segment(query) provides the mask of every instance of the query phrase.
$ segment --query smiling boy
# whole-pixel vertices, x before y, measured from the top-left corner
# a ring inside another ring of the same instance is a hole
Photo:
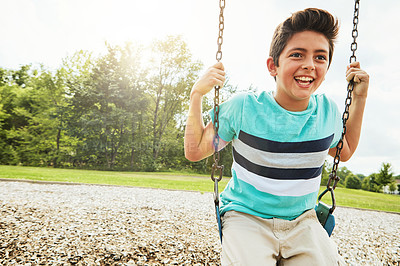
[[[336,246],[318,222],[314,209],[320,185],[322,168],[328,153],[333,156],[342,131],[341,115],[333,101],[324,95],[314,94],[324,80],[330,65],[334,48],[334,41],[338,32],[338,22],[332,15],[323,10],[310,8],[295,13],[277,27],[271,45],[270,56],[267,60],[268,70],[276,82],[276,90],[268,92],[264,91],[257,95],[249,93],[237,95],[220,105],[219,126],[220,149],[232,140],[233,152],[232,177],[225,189],[221,194],[221,212],[223,224],[222,265],[331,265],[338,265],[342,260],[338,254]],[[211,155],[214,151],[213,141],[214,135],[213,123],[204,126],[201,107],[202,97],[216,85],[222,86],[225,80],[224,67],[222,63],[218,63],[208,69],[204,75],[197,81],[192,90],[185,134],[185,155],[189,160],[198,161]],[[341,160],[346,161],[352,156],[358,144],[369,81],[369,75],[361,69],[358,61],[347,66],[346,77],[347,81],[353,80],[355,85],[346,134],[342,151]]]

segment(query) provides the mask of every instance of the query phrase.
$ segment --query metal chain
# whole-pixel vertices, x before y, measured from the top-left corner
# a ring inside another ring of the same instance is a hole
[[[213,144],[214,144],[214,153],[213,157],[214,163],[212,167],[212,171],[211,178],[214,182],[218,182],[222,179],[222,175],[224,167],[223,165],[219,165],[220,158],[220,154],[218,150],[219,142],[218,132],[219,128],[219,109],[220,111],[219,102],[219,94],[220,86],[215,86],[214,89],[215,93],[214,98],[214,128],[215,132]],[[225,0],[220,0],[219,3],[220,8],[219,21],[219,30],[217,42],[218,46],[218,50],[216,54],[216,60],[219,62],[222,58],[222,49],[221,51],[223,41],[224,19],[223,13],[225,8]],[[215,191],[214,200],[219,202],[218,191]],[[215,176],[215,171],[219,171],[219,175]],[[215,190],[218,190],[217,186]]]
[[[218,46],[218,50],[216,54],[216,60],[219,62],[222,58],[222,51],[221,49],[223,41],[224,20],[224,16],[223,14],[225,6],[225,0],[220,0],[219,3],[220,8],[219,21],[219,32],[217,42]]]
[[[351,45],[351,48],[352,54],[350,58],[350,63],[355,62],[356,60],[355,51],[356,53],[357,48],[357,44],[356,40],[358,36],[358,27],[359,17],[358,19],[359,13],[359,0],[356,0],[355,2],[353,20],[353,28],[352,32],[353,42]]]
[[[332,170],[329,176],[329,179],[327,184],[327,188],[323,194],[319,198],[328,191],[330,191],[332,196],[332,203],[331,214],[336,206],[335,198],[333,191],[336,187],[340,179],[337,175],[338,165],[339,165],[341,152],[343,148],[343,140],[347,130],[346,124],[349,118],[349,112],[350,106],[352,102],[352,93],[354,89],[354,83],[352,79],[348,84],[347,91],[347,96],[345,102],[345,110],[342,117],[343,127],[342,134],[340,139],[336,147],[337,148],[336,153],[333,164]],[[351,45],[352,54],[350,58],[350,63],[354,62],[356,61],[356,57],[355,53],[357,49],[357,44],[356,40],[358,36],[359,8],[359,0],[355,0],[354,12],[353,21],[353,28],[352,32],[353,42]]]
[[[222,178],[224,167],[223,165],[219,165],[220,158],[220,154],[218,149],[219,143],[218,131],[219,129],[219,109],[220,111],[219,102],[219,94],[220,86],[214,86],[215,93],[214,98],[214,138],[213,142],[214,146],[214,151],[213,158],[214,162],[212,168],[211,178],[214,183],[214,201],[216,217],[218,226],[220,240],[222,244],[222,226],[221,219],[219,211],[219,199],[218,182],[222,180]],[[222,51],[221,49],[223,41],[224,19],[223,13],[225,6],[225,0],[220,0],[219,3],[220,8],[219,21],[219,32],[217,42],[218,46],[218,50],[216,54],[216,59],[219,63],[222,58]],[[219,175],[215,173],[219,171]]]

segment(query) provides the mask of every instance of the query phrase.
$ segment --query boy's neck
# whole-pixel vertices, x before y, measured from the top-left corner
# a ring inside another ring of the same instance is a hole
[[[273,92],[274,100],[283,108],[288,111],[294,112],[298,112],[305,111],[308,107],[310,98],[296,100],[289,97],[287,97],[287,95],[283,93],[279,93],[279,89]]]

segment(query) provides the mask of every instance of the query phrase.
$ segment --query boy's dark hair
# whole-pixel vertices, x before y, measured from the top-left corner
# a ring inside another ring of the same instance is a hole
[[[277,27],[274,33],[270,49],[270,55],[273,59],[275,65],[279,67],[279,56],[292,36],[296,33],[306,31],[314,31],[323,34],[327,38],[329,45],[329,57],[328,68],[330,65],[334,48],[334,42],[338,36],[339,26],[338,20],[325,10],[314,8],[310,8],[294,13]]]

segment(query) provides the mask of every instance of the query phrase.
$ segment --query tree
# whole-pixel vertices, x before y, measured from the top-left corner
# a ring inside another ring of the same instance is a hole
[[[383,163],[379,173],[378,173],[376,177],[376,181],[379,185],[384,186],[385,186],[393,182],[394,180],[393,174],[390,163]]]
[[[375,192],[380,192],[382,188],[382,186],[376,182],[377,176],[377,174],[375,173],[372,174],[364,178],[361,185],[361,188],[364,190]]]
[[[95,87],[94,95],[96,100],[95,106],[97,107],[92,109],[94,114],[99,118],[98,122],[101,129],[99,137],[101,147],[103,147],[102,152],[108,168],[113,168],[116,163],[122,147],[127,144],[129,139],[135,135],[135,124],[138,120],[136,114],[140,113],[145,105],[144,104],[145,98],[141,89],[139,79],[141,70],[140,67],[140,56],[139,51],[134,49],[129,43],[124,47],[115,46],[117,47],[108,46],[108,53],[103,57],[99,59],[93,72],[93,80]]]
[[[65,59],[62,66],[56,70],[48,70],[44,67],[35,68],[30,65],[23,66],[16,70],[0,69],[0,163],[44,166],[142,170],[191,169],[197,172],[210,171],[212,162],[212,157],[196,163],[191,163],[185,159],[183,149],[183,134],[190,93],[202,64],[193,59],[185,42],[178,36],[170,36],[165,39],[156,41],[152,47],[152,63],[147,65],[142,62],[144,58],[143,47],[129,44],[122,46],[107,45],[107,53],[94,57],[90,52],[80,51]],[[229,175],[232,161],[232,148],[229,144],[221,153],[221,164],[225,165],[224,176]],[[230,86],[227,81],[221,94],[222,100],[229,98],[232,93],[237,92],[237,86]],[[212,108],[212,101],[203,103],[205,112]],[[252,86],[246,91],[255,91]]]
[[[38,157],[38,153],[33,153],[35,150],[31,148],[30,136],[28,131],[30,122],[33,116],[33,107],[35,100],[34,79],[35,81],[34,73],[31,69],[30,64],[22,67],[18,70],[10,70],[7,74],[3,73],[3,75],[7,75],[7,82],[4,82],[0,90],[0,97],[2,108],[2,132],[1,136],[5,144],[5,150],[2,151],[1,162],[9,164],[26,164],[30,156]]]
[[[353,174],[349,174],[346,178],[345,182],[345,186],[346,188],[355,189],[360,189],[361,187],[361,181],[358,177]]]
[[[64,77],[63,68],[56,71],[45,70],[43,66],[36,80],[35,89],[35,96],[36,100],[34,106],[34,116],[31,121],[29,127],[32,137],[32,144],[41,156],[41,163],[58,167],[61,162],[74,150],[70,137],[66,134],[66,128],[65,126],[66,118],[69,114],[71,108],[67,94],[67,89]]]
[[[54,72],[47,70],[42,66],[38,68],[34,68],[30,65],[26,65],[17,70],[11,70],[7,72],[1,71],[0,103],[1,109],[0,114],[1,132],[0,137],[4,146],[1,153],[1,162],[9,164],[40,165],[55,165],[57,161],[57,157],[59,153],[60,141],[62,137],[60,123],[62,115],[61,108],[66,105],[65,100],[65,87],[63,81],[60,77],[58,71]]]
[[[83,145],[77,149],[79,157],[85,164],[103,166],[111,170],[117,164],[122,167],[127,165],[128,158],[127,154],[130,153],[130,161],[132,167],[138,141],[136,139],[141,125],[136,125],[143,120],[143,114],[146,114],[146,98],[141,83],[147,82],[143,77],[140,61],[141,59],[140,50],[127,43],[124,47],[107,45],[108,53],[94,60],[82,51],[72,63],[71,69],[79,69],[78,74],[72,78],[71,87],[72,101],[74,108],[74,119],[70,122],[75,124],[75,134],[84,141]]]
[[[323,167],[321,177],[321,185],[325,186],[326,185],[327,185],[329,178],[330,175],[332,170],[333,164],[328,162],[329,161],[325,161]],[[341,178],[340,179],[338,183],[338,186],[344,186],[345,184],[346,177],[352,174],[352,172],[345,167],[339,167],[337,171],[337,177]]]
[[[93,104],[91,95],[89,89],[92,83],[91,76],[95,64],[95,60],[90,52],[81,50],[68,57],[63,60],[63,64],[60,70],[66,85],[66,90],[69,112],[66,112],[65,119],[66,134],[71,138],[71,148],[73,151],[66,157],[64,162],[74,167],[83,166],[89,167],[91,160],[95,161],[97,152],[94,151],[88,143],[90,143],[91,139],[86,138],[88,131],[86,126],[82,126],[82,119],[86,119],[86,115],[89,109],[90,110],[89,106]]]
[[[397,187],[397,183],[393,182],[389,184],[389,190],[392,194],[396,191]]]
[[[3,96],[4,98],[2,91],[7,82],[7,71],[4,69],[0,68],[0,163],[4,164],[7,161],[4,159],[8,157],[8,150],[7,152],[8,146],[6,140],[6,135],[7,137],[6,131],[3,129],[4,121],[7,117],[8,116],[6,112],[4,111],[3,106]]]
[[[187,45],[180,36],[169,36],[164,40],[156,41],[153,46],[154,57],[153,62],[154,62],[147,86],[147,91],[151,97],[152,101],[151,111],[152,113],[152,142],[153,162],[155,163],[158,158],[161,146],[161,142],[164,135],[169,124],[174,121],[175,117],[184,110],[185,102],[189,100],[190,91],[197,77],[197,74],[203,64],[193,61],[192,56],[189,51]]]
[[[366,176],[362,174],[356,174],[357,178],[358,177],[362,182]]]
[[[344,167],[339,167],[337,172],[337,176],[341,178],[340,179],[339,184],[344,185],[345,185],[345,181],[347,177],[348,176],[352,174],[352,173],[347,167],[343,166]]]

